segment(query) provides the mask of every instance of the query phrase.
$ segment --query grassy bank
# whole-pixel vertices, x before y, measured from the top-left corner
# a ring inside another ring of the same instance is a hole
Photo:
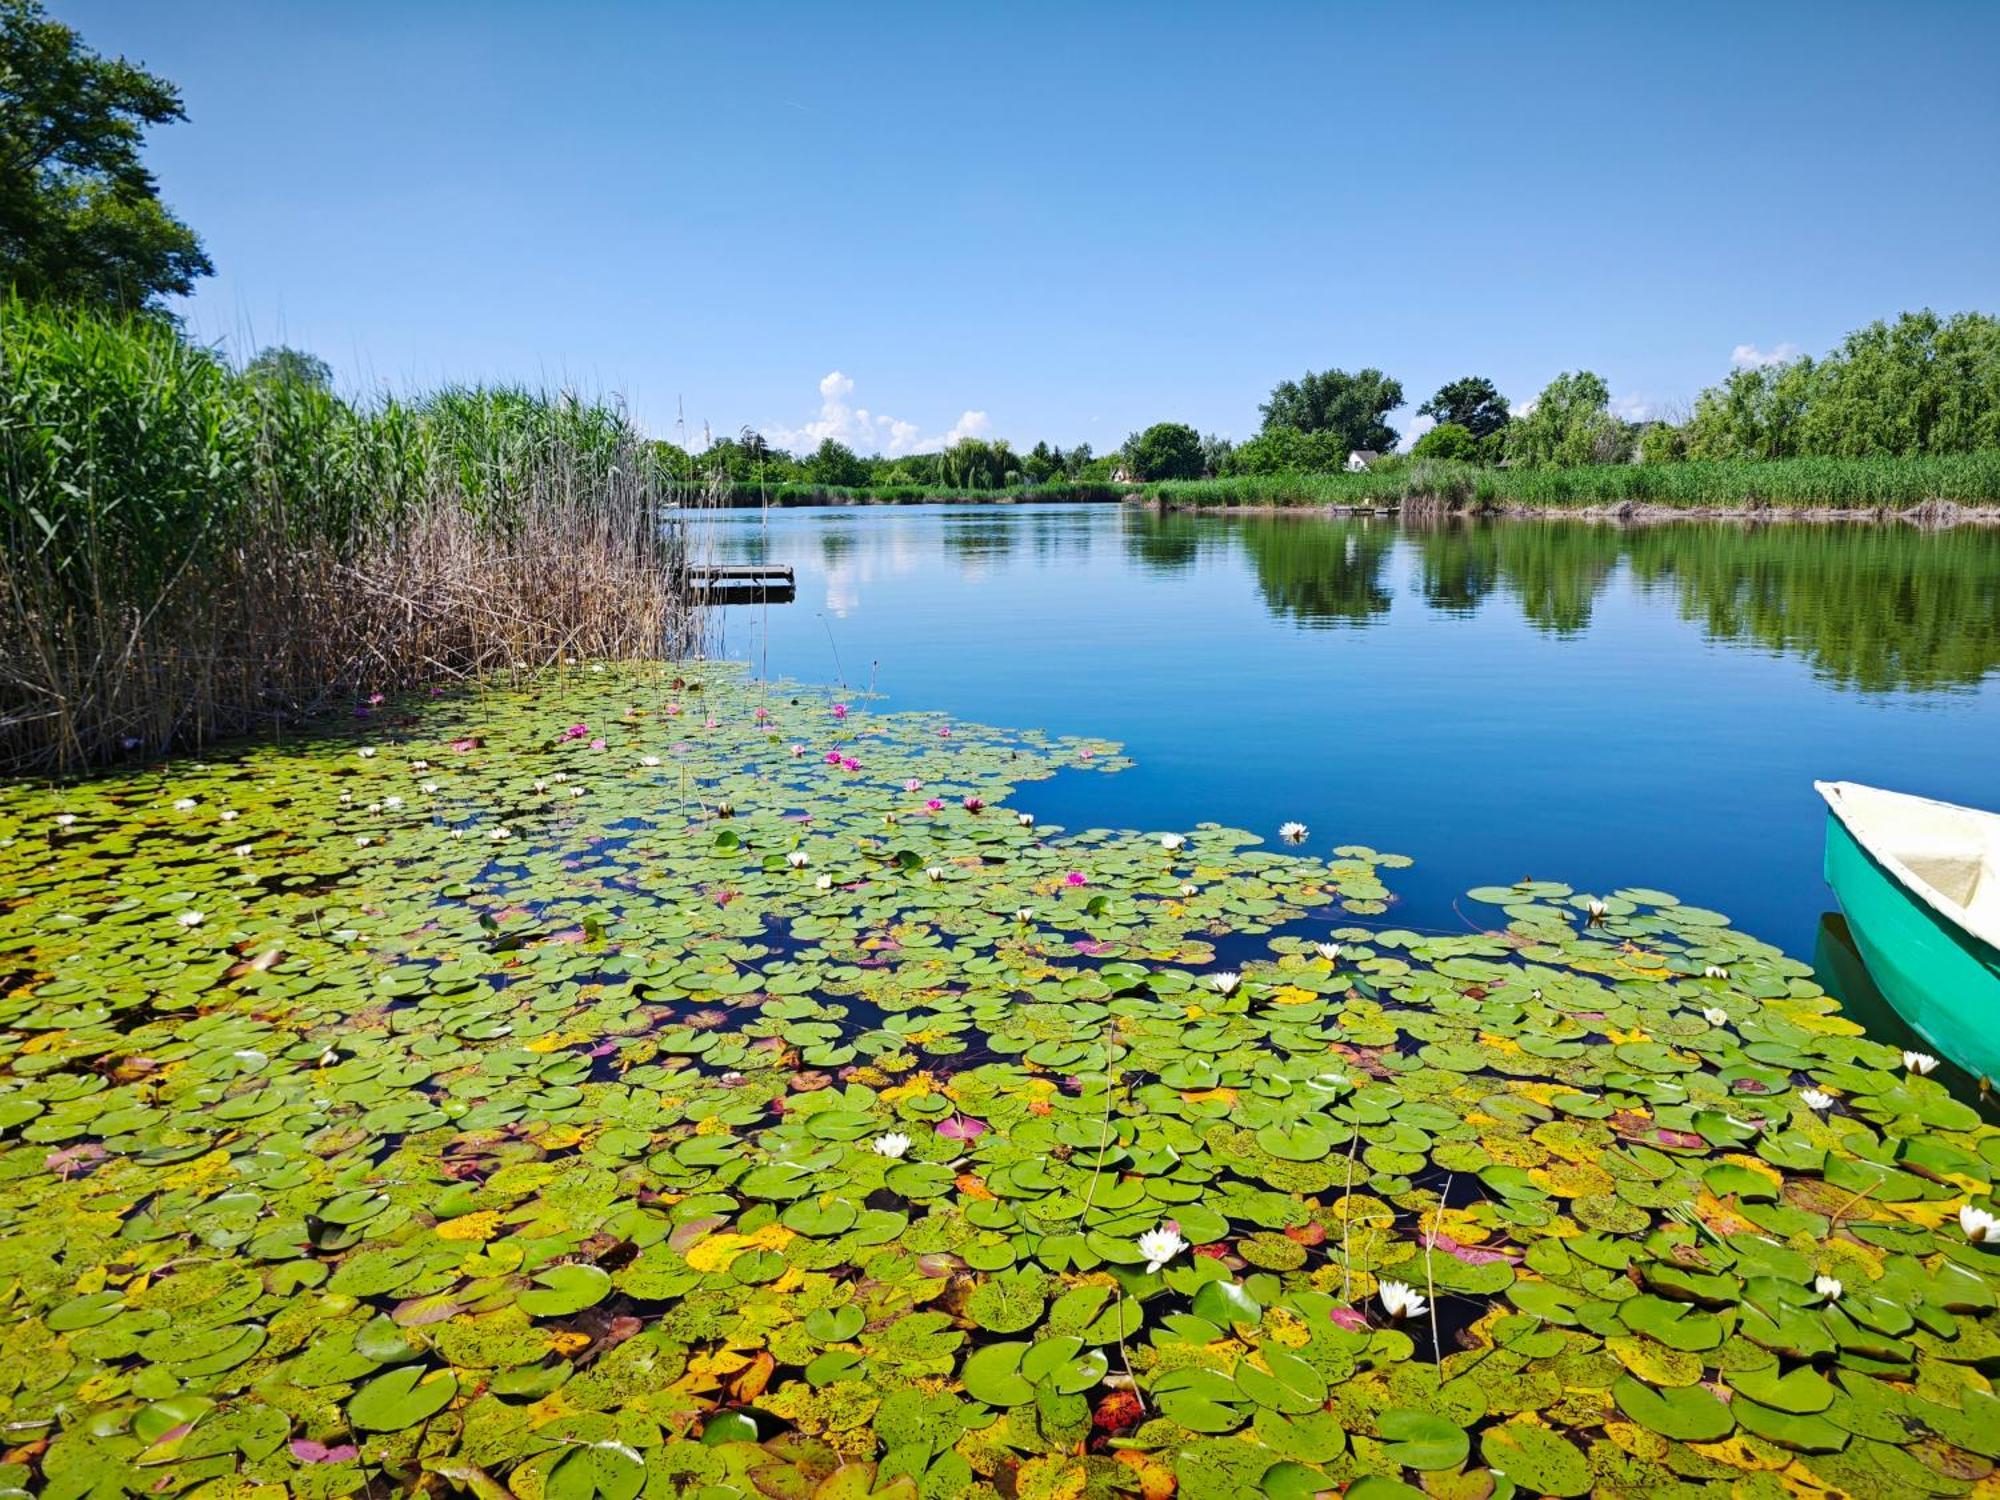
[[[1790,460],[1607,465],[1570,468],[1506,469],[1419,462],[1370,473],[1281,474],[1146,485],[1138,492],[1147,498],[1193,506],[1385,505],[1427,500],[1454,509],[1609,507],[1626,503],[1691,508],[1746,508],[1763,506],[1848,509],[1903,508],[1934,499],[1970,505],[2000,503],[2000,450],[1960,456],[1927,458],[1803,458]]]
[[[574,655],[629,657],[686,647],[691,623],[681,612],[679,532],[661,519],[672,497],[619,413],[517,390],[453,389],[416,402],[355,407],[308,383],[248,379],[163,324],[7,303],[0,312],[0,767],[75,765],[192,744],[344,700],[445,677]]]
[[[990,504],[1003,503],[1061,503],[1116,502],[1132,497],[1134,486],[1105,482],[1060,481],[1043,484],[984,489],[937,485],[831,486],[800,483],[769,484],[735,483],[722,487],[719,504],[742,509],[767,504],[781,507],[867,505],[906,505],[936,503]]]

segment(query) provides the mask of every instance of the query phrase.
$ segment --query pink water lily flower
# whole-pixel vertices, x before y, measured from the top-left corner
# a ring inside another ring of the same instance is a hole
[[[1340,1306],[1329,1310],[1329,1320],[1338,1326],[1349,1331],[1365,1331],[1369,1327],[1365,1314],[1358,1309],[1348,1306]]]
[[[846,704],[834,704],[831,710],[833,717],[844,720],[848,715],[849,710]]]
[[[586,724],[579,722],[571,725],[563,733],[563,739],[568,740],[588,739],[590,732]]]
[[[974,1117],[955,1115],[935,1126],[938,1136],[953,1140],[968,1141],[978,1138],[988,1128],[985,1122]]]
[[[926,810],[935,813],[942,810],[944,805],[941,799],[933,798],[927,800],[925,804]]]
[[[840,763],[844,770],[856,772],[862,768],[858,759],[851,757],[844,757]]]
[[[766,721],[769,717],[769,712],[767,708],[762,707],[758,707],[754,712],[753,718],[760,723]]]
[[[794,758],[801,758],[805,753],[805,747],[801,744],[795,743],[789,746],[789,754]]]
[[[386,701],[384,693],[376,692],[369,696],[368,701],[371,706],[378,706]]]
[[[839,765],[842,761],[842,755],[837,751],[828,751],[825,757],[825,762],[834,765]]]
[[[904,784],[904,790],[909,793],[914,793],[920,790],[923,784],[921,780],[913,777],[907,780]]]
[[[982,810],[985,804],[982,799],[976,796],[969,796],[963,799],[963,807],[969,812],[976,813]]]
[[[1087,884],[1087,880],[1083,873],[1078,871],[1069,871],[1064,878],[1065,885],[1072,887],[1079,887]]]
[[[591,740],[589,748],[595,751],[601,751],[607,749],[607,742],[602,736]]]
[[[948,726],[944,726],[939,729],[939,737],[944,738],[950,738],[952,734],[952,729]]]
[[[677,703],[670,703],[666,708],[665,712],[669,716],[679,716],[683,711],[682,706]]]

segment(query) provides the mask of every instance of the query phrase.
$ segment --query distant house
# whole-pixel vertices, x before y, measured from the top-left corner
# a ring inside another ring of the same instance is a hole
[[[1110,477],[1112,483],[1126,484],[1137,483],[1136,476],[1121,465],[1113,471]]]
[[[1359,473],[1368,471],[1382,456],[1379,452],[1372,450],[1351,450],[1347,457],[1345,468],[1348,473]]]

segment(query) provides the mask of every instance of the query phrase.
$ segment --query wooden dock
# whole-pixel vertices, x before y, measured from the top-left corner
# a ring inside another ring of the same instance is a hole
[[[787,564],[690,564],[689,569],[690,580],[699,583],[755,584],[793,586],[795,582],[793,566]]]
[[[703,602],[714,604],[741,603],[783,603],[792,601],[796,593],[794,568],[788,564],[690,564],[688,571],[689,582]]]

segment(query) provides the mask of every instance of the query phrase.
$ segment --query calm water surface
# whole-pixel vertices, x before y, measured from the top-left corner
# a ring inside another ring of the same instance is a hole
[[[941,709],[984,721],[1119,738],[1138,762],[1126,773],[1029,785],[1019,799],[1049,822],[1166,830],[1214,820],[1271,836],[1285,819],[1305,821],[1316,853],[1354,842],[1415,857],[1395,878],[1398,921],[1460,930],[1453,899],[1470,886],[1536,876],[1595,890],[1645,884],[1730,913],[1739,925],[1809,960],[1826,947],[1817,778],[1859,780],[1966,803],[2000,808],[2000,532],[1689,524],[1633,530],[1571,522],[1508,522],[1416,531],[1389,521],[1171,516],[1117,506],[736,510],[698,523],[716,560],[791,562],[798,575],[795,603],[723,610],[723,649],[777,675],[879,688],[886,707]]]

